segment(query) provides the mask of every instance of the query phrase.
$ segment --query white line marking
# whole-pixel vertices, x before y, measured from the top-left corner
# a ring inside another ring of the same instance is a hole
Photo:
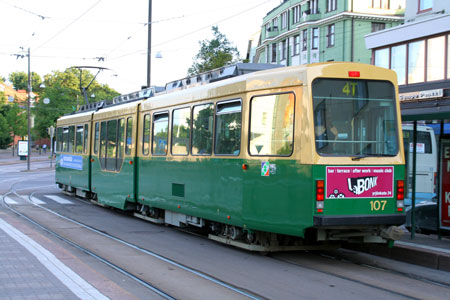
[[[52,200],[61,204],[73,204],[72,202],[61,197],[54,195],[45,195],[45,197],[50,198]]]
[[[23,198],[27,201],[31,200],[32,203],[38,205],[42,205],[47,204],[46,202],[42,201],[39,199],[35,197],[32,197],[28,198],[30,197],[23,195],[25,196],[20,196]]]
[[[1,219],[0,220],[0,228],[25,248],[41,262],[47,269],[76,295],[81,299],[98,300],[109,299],[69,268],[58,259],[50,252],[15,228],[8,223]]]
[[[9,204],[10,205],[15,205],[19,204],[18,202],[8,197],[5,197],[4,199],[5,203]]]

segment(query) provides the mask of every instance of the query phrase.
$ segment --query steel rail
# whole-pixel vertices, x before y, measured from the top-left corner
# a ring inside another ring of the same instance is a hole
[[[176,267],[207,280],[232,291],[239,294],[254,300],[261,300],[266,298],[261,296],[256,296],[255,294],[247,292],[237,287],[225,282],[211,276],[189,267],[154,252],[133,244],[114,236],[101,231],[95,228],[58,213],[41,205],[34,203],[33,200],[34,194],[37,192],[34,192],[28,196],[28,201],[34,205],[39,207],[44,210],[59,217],[82,227],[110,239],[134,249],[143,253],[170,264]],[[36,223],[40,227],[44,227],[27,217],[24,218],[29,219],[32,223]],[[44,230],[48,231],[52,230],[44,228]],[[71,245],[74,242],[68,241]],[[19,211],[18,214],[23,215]],[[15,194],[24,199],[16,193]],[[63,240],[67,239],[61,237]],[[53,233],[57,235],[59,234]],[[135,275],[129,274],[133,276]]]

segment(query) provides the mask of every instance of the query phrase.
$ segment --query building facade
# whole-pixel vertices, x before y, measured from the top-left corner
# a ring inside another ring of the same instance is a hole
[[[372,51],[372,64],[395,70],[398,77],[401,106],[404,119],[410,118],[427,120],[434,119],[442,119],[439,115],[450,120],[450,101],[450,1],[444,0],[406,0],[405,24],[389,29],[369,34],[365,37],[366,47]]]
[[[371,63],[371,51],[365,48],[364,36],[369,33],[403,24],[404,6],[405,0],[285,0],[264,17],[259,44],[251,61],[259,63],[268,63],[279,64],[287,66],[329,61],[349,61],[365,63]]]

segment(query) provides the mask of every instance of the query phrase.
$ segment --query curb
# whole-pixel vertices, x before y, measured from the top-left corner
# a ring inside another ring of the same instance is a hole
[[[396,242],[393,248],[389,248],[384,244],[360,245],[354,244],[345,246],[346,249],[362,252],[395,260],[430,268],[443,271],[450,272],[450,250],[447,254],[443,248],[441,252],[439,248],[423,246],[404,242]],[[426,247],[428,249],[422,249]]]

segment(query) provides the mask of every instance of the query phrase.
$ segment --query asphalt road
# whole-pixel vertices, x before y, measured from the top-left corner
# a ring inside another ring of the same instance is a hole
[[[100,207],[80,199],[61,194],[54,183],[54,169],[49,169],[49,160],[33,162],[31,172],[26,172],[26,162],[0,165],[0,195],[8,194],[7,204],[40,223],[51,228],[67,238],[90,249],[98,254],[168,291],[178,299],[210,299],[214,293],[216,299],[240,299],[246,297],[216,286],[154,259],[95,233],[89,233],[80,227],[41,208],[46,208],[121,239],[170,259],[242,290],[248,291],[257,298],[268,299],[448,299],[450,294],[450,281],[448,273],[356,253],[351,254],[358,257],[358,263],[339,259],[333,254],[305,252],[281,253],[265,256],[230,247],[171,227],[152,224],[129,216],[115,210]],[[74,270],[91,281],[97,280],[96,287],[113,299],[158,299],[157,295],[75,248],[56,238],[52,237],[20,218],[3,206],[0,210],[7,218],[23,223],[37,233],[30,235],[42,243],[45,237],[78,259],[81,263],[72,265]],[[385,270],[368,266],[376,259],[379,265],[388,266]],[[41,207],[31,204],[29,199],[40,203]],[[88,275],[87,269],[96,270]],[[437,285],[433,281],[442,282]]]

